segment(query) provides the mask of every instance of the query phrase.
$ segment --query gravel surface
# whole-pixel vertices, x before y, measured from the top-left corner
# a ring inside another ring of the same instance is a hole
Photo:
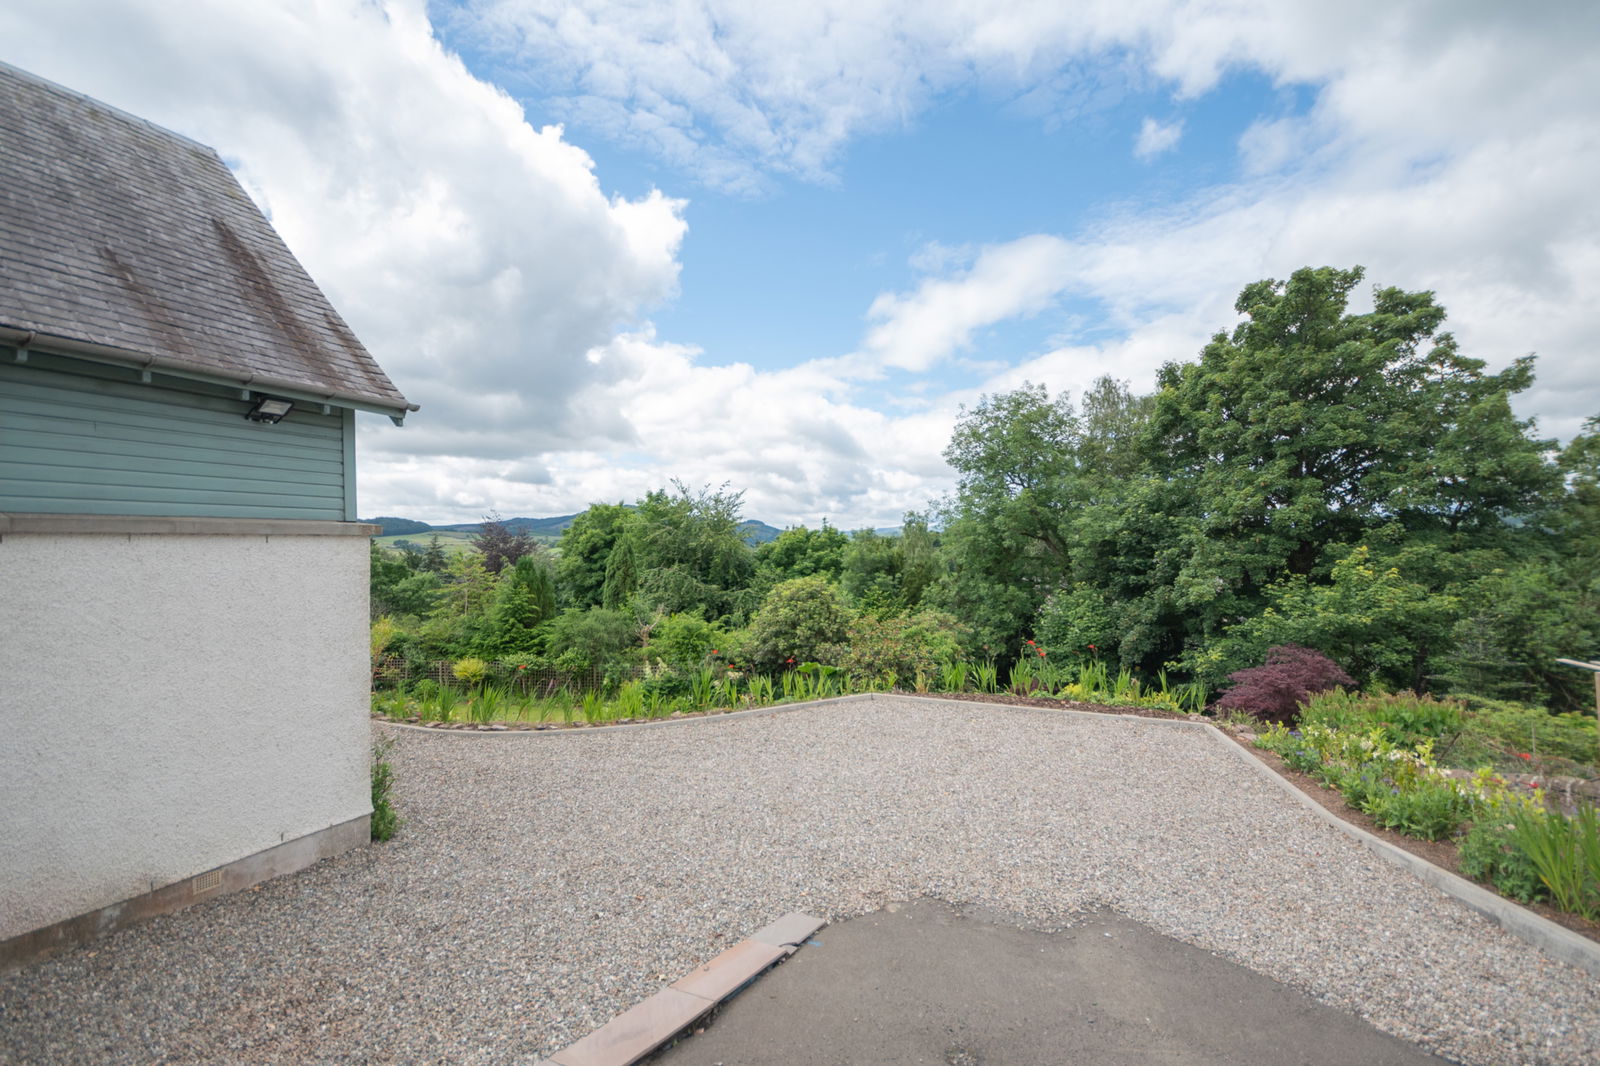
[[[998,908],[1050,929],[1101,905],[1287,983],[1464,1063],[1600,1062],[1600,988],[1590,975],[1553,961],[1320,822],[1203,734],[1134,719],[880,698],[767,715],[706,719],[673,726],[534,734],[436,734],[374,726],[396,738],[397,801],[406,823],[395,840],[129,930],[0,979],[0,1061],[36,1063],[537,1062],[776,917],[795,909],[835,920],[922,896]]]

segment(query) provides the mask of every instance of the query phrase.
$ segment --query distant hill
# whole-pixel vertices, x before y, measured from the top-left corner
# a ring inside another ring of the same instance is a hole
[[[482,522],[448,524],[435,526],[419,521],[396,517],[385,516],[363,520],[381,526],[381,537],[403,536],[410,537],[431,532],[473,534],[480,531]],[[563,515],[544,518],[519,517],[501,520],[510,530],[524,532],[540,540],[552,541],[558,539],[566,528],[571,525],[577,515]],[[740,528],[744,540],[753,546],[775,540],[781,531],[770,524],[750,518],[741,523]]]
[[[364,522],[376,524],[381,527],[381,536],[403,535],[428,532],[433,528],[428,523],[397,517],[382,516],[363,520]]]
[[[779,536],[781,530],[759,520],[749,519],[742,522],[740,527],[743,538],[748,544],[754,546],[773,541]]]
[[[559,537],[577,516],[574,514],[544,518],[517,517],[502,520],[503,524],[513,532],[524,532],[535,537]],[[439,530],[469,533],[476,533],[480,531],[482,522],[443,525],[431,527]]]

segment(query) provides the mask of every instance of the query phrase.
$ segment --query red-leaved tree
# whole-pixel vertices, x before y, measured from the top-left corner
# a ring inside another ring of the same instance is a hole
[[[1233,686],[1214,703],[1214,709],[1243,711],[1265,722],[1290,723],[1297,719],[1301,706],[1310,695],[1340,686],[1354,687],[1355,681],[1322,652],[1296,645],[1283,645],[1268,649],[1265,665],[1237,671],[1228,676]]]

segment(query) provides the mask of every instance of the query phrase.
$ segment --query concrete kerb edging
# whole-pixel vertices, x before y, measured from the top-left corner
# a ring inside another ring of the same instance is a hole
[[[1600,944],[1564,927],[1338,817],[1285,780],[1246,749],[1213,726],[1197,723],[1261,776],[1275,784],[1313,814],[1348,835],[1375,854],[1398,865],[1552,957],[1600,976]]]
[[[497,733],[433,729],[401,723],[382,723],[433,735],[490,736],[586,736],[617,729],[628,730],[661,728],[771,715],[830,705],[875,701],[877,697],[942,706],[958,705],[988,711],[998,709],[1047,715],[1075,715],[1128,725],[1137,724],[1204,732],[1261,777],[1319,819],[1361,844],[1374,854],[1401,867],[1550,956],[1600,976],[1600,945],[1348,822],[1310,798],[1218,728],[1206,722],[1112,714],[1072,708],[1052,708],[940,699],[897,693],[865,693],[802,703],[778,705],[700,718],[670,720],[582,730],[512,731]]]
[[[1146,718],[1073,709],[970,703],[970,707],[1004,706],[1012,710],[1037,712],[1048,715],[1080,715],[1127,723],[1131,721],[1203,731],[1251,769],[1318,818],[1357,841],[1379,857],[1403,867],[1417,877],[1498,924],[1508,932],[1557,959],[1600,976],[1600,944],[1593,941],[1348,822],[1312,799],[1211,723],[1174,719]],[[930,703],[963,703],[959,701],[895,696]]]

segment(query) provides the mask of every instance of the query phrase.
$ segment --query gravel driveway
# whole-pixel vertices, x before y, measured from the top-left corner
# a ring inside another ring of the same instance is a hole
[[[536,1062],[779,915],[795,909],[837,919],[924,895],[999,908],[1050,928],[1100,905],[1295,986],[1427,1048],[1468,1063],[1600,1062],[1600,990],[1592,976],[1551,960],[1317,820],[1202,734],[1132,719],[884,697],[768,715],[702,720],[669,727],[534,734],[440,734],[390,729],[403,829],[395,841],[163,918],[0,979],[0,1061],[23,1063]]]

